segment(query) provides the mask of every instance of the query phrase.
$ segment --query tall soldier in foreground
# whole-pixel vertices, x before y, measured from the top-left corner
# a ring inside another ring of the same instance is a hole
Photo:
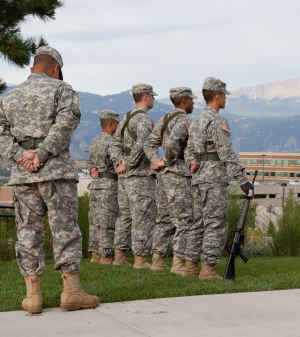
[[[132,249],[134,256],[134,268],[139,269],[152,267],[147,263],[146,259],[150,254],[152,243],[152,233],[155,222],[156,209],[154,196],[155,194],[155,179],[152,171],[150,167],[150,162],[146,157],[143,149],[144,143],[147,138],[152,131],[153,126],[153,122],[147,111],[153,107],[156,94],[153,90],[152,86],[147,84],[140,84],[133,86],[132,92],[136,107],[128,112],[120,123],[113,138],[111,155],[116,171],[119,175],[118,186],[118,198],[120,215],[116,223],[115,238],[115,256],[114,265],[120,265],[127,264],[126,257],[126,252],[128,249],[128,239],[131,230]]]
[[[227,220],[228,198],[227,188],[229,181],[229,177],[237,179],[244,193],[247,195],[252,185],[248,180],[243,168],[232,149],[231,132],[227,121],[219,114],[219,110],[225,108],[226,102],[226,97],[229,93],[226,89],[226,84],[220,80],[209,76],[205,81],[203,87],[203,95],[206,102],[206,107],[195,120],[191,124],[188,143],[185,155],[186,164],[193,174],[192,181],[192,188],[194,204],[194,224],[191,229],[196,235],[190,236],[187,245],[187,250],[190,254],[189,259],[196,261],[201,256],[202,267],[199,275],[199,279],[223,279],[216,272],[215,266],[219,261],[225,244],[227,233]]]
[[[154,233],[152,250],[153,254],[152,265],[152,270],[165,270],[167,267],[163,259],[167,251],[168,245],[172,235],[175,231],[173,242],[173,264],[171,272],[181,275],[184,273],[184,269],[187,228],[192,226],[193,221],[192,206],[191,181],[191,175],[184,165],[184,150],[186,146],[188,137],[188,129],[190,121],[187,115],[193,112],[193,101],[194,97],[190,88],[184,87],[170,89],[170,98],[175,107],[174,111],[170,112],[161,118],[146,141],[144,147],[145,152],[151,163],[151,168],[157,171],[157,182],[156,199],[158,211],[157,223],[155,227]],[[158,150],[161,145],[163,147],[165,158],[159,158]],[[197,264],[194,273],[198,273]],[[189,272],[192,272],[189,265]]]
[[[29,78],[6,95],[0,103],[0,153],[12,162],[12,171],[9,184],[14,186],[14,192],[17,232],[16,255],[21,274],[24,276],[27,290],[27,296],[22,303],[23,309],[31,313],[38,313],[42,311],[42,295],[40,289],[40,277],[45,265],[45,259],[43,249],[45,234],[45,219],[47,211],[53,239],[53,247],[55,263],[55,270],[62,273],[64,288],[61,297],[61,308],[71,310],[91,308],[98,306],[99,302],[98,297],[88,295],[81,289],[78,276],[82,254],[82,238],[77,221],[78,211],[77,185],[78,177],[74,163],[71,158],[69,152],[71,137],[79,122],[81,116],[78,97],[70,85],[62,81],[61,69],[63,65],[62,58],[58,51],[50,47],[40,47],[37,51]]]
[[[115,223],[118,216],[118,177],[114,170],[113,164],[110,155],[111,149],[112,137],[115,132],[119,122],[119,114],[110,110],[103,110],[101,114],[100,120],[102,131],[101,135],[97,137],[93,142],[90,149],[89,166],[91,175],[93,179],[87,188],[90,190],[89,201],[89,250],[92,254],[91,262],[103,264],[112,264]]]

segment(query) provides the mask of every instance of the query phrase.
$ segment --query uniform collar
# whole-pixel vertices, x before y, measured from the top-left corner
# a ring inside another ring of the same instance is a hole
[[[215,111],[217,110],[211,107],[207,106],[203,109],[206,111],[211,112],[215,114],[218,114],[218,111]]]
[[[50,77],[44,73],[40,72],[33,72],[35,73],[31,73],[28,78],[28,79],[38,77]]]
[[[172,112],[181,112],[185,114],[187,114],[185,110],[178,108],[174,108],[176,109]]]

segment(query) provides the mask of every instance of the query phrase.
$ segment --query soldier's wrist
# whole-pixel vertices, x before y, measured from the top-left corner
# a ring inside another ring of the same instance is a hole
[[[45,163],[48,159],[50,157],[50,153],[47,151],[42,149],[38,149],[37,152],[37,156],[40,161],[40,162]]]
[[[18,162],[20,161],[23,156],[23,155],[25,151],[25,148],[24,150],[21,146],[17,151],[13,158],[14,158],[15,161]]]

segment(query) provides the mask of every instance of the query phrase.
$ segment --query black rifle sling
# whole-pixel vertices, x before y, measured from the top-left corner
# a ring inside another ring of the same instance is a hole
[[[168,114],[164,116],[164,122],[161,131],[161,142],[163,139],[164,134],[166,131],[169,136],[171,131],[171,130],[168,129],[168,126],[171,120],[172,120],[176,117],[181,114],[185,114],[185,112],[181,111],[177,111],[176,113],[172,114]]]
[[[137,140],[137,136],[135,132],[131,131],[128,126],[131,119],[138,114],[143,113],[145,113],[146,112],[142,110],[138,110],[134,112],[132,114],[130,110],[126,115],[126,120],[123,126],[121,132],[121,137],[123,142],[124,138],[124,134],[126,128],[130,137],[135,141]]]

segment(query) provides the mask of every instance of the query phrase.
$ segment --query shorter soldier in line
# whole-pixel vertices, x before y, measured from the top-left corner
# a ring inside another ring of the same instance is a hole
[[[92,254],[91,263],[112,264],[114,237],[115,223],[118,216],[118,178],[114,170],[113,164],[110,157],[110,149],[112,137],[116,130],[119,122],[119,114],[109,110],[104,110],[101,114],[100,120],[102,131],[101,135],[97,137],[91,145],[89,163],[90,173],[94,180],[88,186],[90,191],[89,202],[90,211],[89,212],[89,250]]]
[[[115,238],[115,256],[114,265],[122,265],[127,264],[126,255],[128,248],[128,239],[131,231],[132,249],[134,256],[134,269],[150,268],[151,266],[147,261],[147,257],[150,255],[152,243],[152,233],[155,222],[156,207],[155,200],[155,179],[152,171],[150,167],[150,161],[146,157],[143,148],[145,141],[153,129],[153,122],[148,112],[154,106],[154,98],[157,94],[153,90],[152,86],[147,84],[138,84],[133,86],[132,91],[135,107],[125,115],[119,125],[113,138],[111,155],[118,177],[118,199],[120,211],[120,215],[116,223]]]
[[[231,133],[230,128],[226,120],[219,114],[219,110],[225,108],[226,102],[226,97],[229,93],[226,89],[226,84],[220,80],[209,76],[205,81],[203,87],[203,95],[206,102],[206,107],[196,119],[191,123],[188,143],[185,154],[185,159],[187,166],[193,174],[192,179],[192,190],[194,203],[193,207],[194,217],[194,223],[190,230],[193,235],[188,236],[186,259],[196,266],[199,260],[201,254],[202,267],[199,276],[199,280],[212,279],[223,279],[216,272],[215,266],[219,263],[220,258],[225,245],[227,233],[227,223],[228,197],[227,188],[229,181],[229,177],[238,180],[244,193],[248,195],[249,189],[254,187],[249,183],[243,168],[232,149]]]
[[[157,182],[156,199],[158,211],[157,223],[154,230],[153,244],[152,249],[153,254],[151,270],[162,270],[167,269],[163,259],[167,251],[169,242],[175,230],[173,242],[173,264],[171,272],[181,275],[184,273],[184,269],[186,242],[186,236],[187,228],[192,226],[193,219],[192,208],[191,179],[191,175],[184,165],[184,150],[186,146],[188,137],[188,129],[190,121],[187,115],[193,112],[193,101],[194,97],[190,88],[184,87],[170,89],[170,98],[175,107],[174,111],[170,112],[161,118],[146,141],[144,146],[144,150],[151,163],[151,168],[157,171]],[[166,159],[159,158],[158,150],[162,145]]]

